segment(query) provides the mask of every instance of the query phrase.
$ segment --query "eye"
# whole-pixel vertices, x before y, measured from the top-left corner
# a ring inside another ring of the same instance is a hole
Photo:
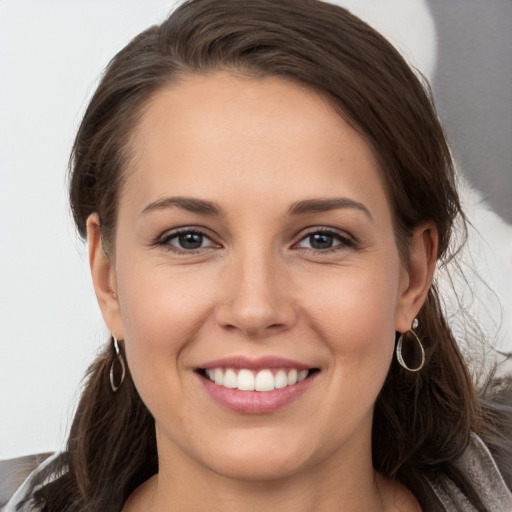
[[[340,232],[332,230],[317,230],[309,233],[298,242],[297,247],[306,249],[310,249],[318,251],[324,251],[340,249],[344,247],[354,247],[355,243],[349,236]]]
[[[170,233],[163,237],[159,243],[159,244],[177,252],[190,252],[212,247],[218,247],[218,244],[215,243],[201,231],[187,229]]]

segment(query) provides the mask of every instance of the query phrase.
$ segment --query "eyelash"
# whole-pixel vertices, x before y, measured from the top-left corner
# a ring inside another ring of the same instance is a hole
[[[196,254],[212,247],[220,247],[213,240],[200,229],[188,228],[182,228],[166,234],[157,240],[156,245],[162,246],[168,250],[177,254]],[[314,235],[320,234],[332,237],[339,244],[323,249],[318,249],[311,247],[298,247],[297,250],[304,250],[322,254],[335,252],[349,248],[357,249],[357,242],[344,232],[332,228],[320,227],[312,228],[297,242],[292,246],[296,246]],[[181,248],[171,245],[170,241],[185,235],[198,235],[202,238],[202,242],[209,240],[211,245],[194,249],[189,249]]]
[[[335,241],[339,242],[338,244],[328,248],[323,249],[307,248],[298,248],[301,249],[325,254],[335,252],[342,250],[346,250],[347,248],[356,249],[357,245],[356,241],[346,233],[333,228],[319,227],[321,226],[312,228],[297,242],[300,243],[317,234],[326,235],[332,237]]]
[[[177,254],[197,254],[211,247],[218,246],[213,240],[200,229],[190,228],[182,228],[166,234],[157,240],[157,245],[162,246],[166,249]],[[170,241],[185,235],[198,235],[202,237],[202,242],[209,240],[212,244],[212,245],[195,249],[187,249],[181,248],[171,245]]]

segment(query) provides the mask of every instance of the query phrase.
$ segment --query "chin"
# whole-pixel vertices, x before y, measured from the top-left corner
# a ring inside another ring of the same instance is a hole
[[[275,481],[288,478],[300,472],[305,465],[304,461],[300,462],[295,460],[291,461],[289,457],[284,456],[262,456],[262,449],[260,448],[259,453],[251,457],[247,455],[241,458],[238,454],[231,458],[227,457],[225,460],[216,462],[211,468],[214,472],[227,478],[236,480],[260,482],[263,481]]]
[[[307,443],[295,440],[293,442],[290,435],[285,440],[281,436],[271,439],[261,432],[256,434],[254,439],[241,439],[245,436],[238,436],[237,442],[221,443],[207,456],[208,465],[212,471],[227,478],[248,481],[264,481],[284,479],[300,472],[307,467],[310,458],[307,451]]]

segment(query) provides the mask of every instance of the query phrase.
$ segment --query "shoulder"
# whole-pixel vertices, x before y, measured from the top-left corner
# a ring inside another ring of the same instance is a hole
[[[34,497],[35,492],[45,485],[61,476],[66,465],[66,453],[58,452],[53,454],[49,453],[27,456],[0,462],[0,512],[36,512],[41,510],[41,506],[38,506]]]
[[[512,508],[512,494],[505,481],[490,451],[479,436],[472,434],[470,443],[459,459],[454,463],[455,467],[471,485],[473,490],[487,509],[497,512],[510,512]],[[469,512],[477,512],[477,510],[455,482],[445,475],[441,474],[434,479],[430,479],[429,483],[438,499],[446,512],[456,512],[462,510]]]
[[[498,378],[491,378],[485,383],[484,387],[480,390],[482,410],[484,417],[484,427],[481,433],[481,437],[491,452],[500,470],[507,485],[512,489],[512,373]]]

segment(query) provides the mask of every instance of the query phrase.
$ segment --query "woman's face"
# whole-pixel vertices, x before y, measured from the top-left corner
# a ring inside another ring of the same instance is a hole
[[[180,83],[158,93],[147,107],[132,141],[134,157],[121,193],[113,263],[103,260],[95,240],[94,217],[89,220],[93,273],[104,315],[111,332],[124,341],[128,362],[137,389],[155,419],[160,459],[201,470],[244,479],[275,478],[343,460],[371,461],[370,440],[373,407],[393,357],[395,331],[407,331],[421,300],[421,287],[401,263],[395,242],[390,208],[375,157],[363,138],[336,114],[322,98],[301,86],[275,78],[250,79],[219,72],[205,76],[186,76]],[[426,244],[418,241],[420,257]]]

